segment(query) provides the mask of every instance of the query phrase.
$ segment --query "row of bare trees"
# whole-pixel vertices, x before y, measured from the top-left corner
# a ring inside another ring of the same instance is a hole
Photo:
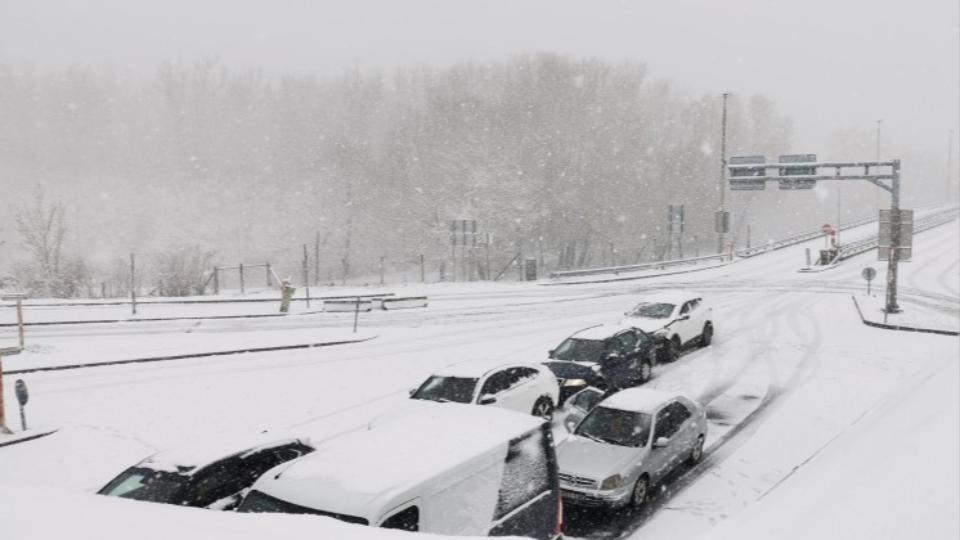
[[[520,56],[507,62],[465,63],[442,68],[409,66],[389,73],[349,72],[334,78],[230,70],[214,62],[163,65],[152,77],[139,77],[107,68],[77,67],[56,71],[39,71],[19,66],[0,66],[0,179],[5,195],[30,198],[24,186],[41,184],[71,209],[66,215],[61,203],[30,211],[29,222],[38,224],[30,237],[16,224],[36,266],[35,273],[60,294],[71,294],[55,281],[77,261],[57,259],[64,238],[59,228],[69,222],[77,248],[98,269],[132,251],[161,253],[192,245],[202,254],[214,250],[226,260],[299,260],[295,248],[319,233],[324,239],[321,275],[371,271],[381,256],[400,258],[420,253],[437,260],[449,254],[449,220],[476,218],[496,253],[538,255],[548,267],[588,264],[616,245],[617,253],[652,254],[652,245],[664,243],[667,204],[686,204],[689,235],[710,236],[717,196],[720,102],[717,96],[694,96],[663,80],[651,79],[643,65],[545,55]],[[790,148],[791,124],[765,97],[731,98],[728,148],[774,154]]]

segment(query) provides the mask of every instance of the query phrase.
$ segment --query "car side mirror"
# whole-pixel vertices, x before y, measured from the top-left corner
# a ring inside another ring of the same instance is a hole
[[[485,394],[479,398],[478,405],[487,405],[496,403],[497,399],[494,395],[490,394]]]
[[[554,351],[553,349],[548,351],[548,358],[553,359],[555,356],[555,349]]]
[[[679,316],[677,320],[682,321],[688,320],[690,319],[690,315],[688,314],[683,314]]]
[[[573,433],[582,418],[576,415],[572,415],[567,417],[564,421],[564,426],[568,432]]]
[[[410,388],[408,391],[408,395],[411,397],[416,393],[417,389],[418,388]]]
[[[653,447],[656,448],[666,447],[669,443],[669,439],[666,437],[658,437],[654,442]]]
[[[612,353],[607,354],[605,358],[607,360],[615,361],[620,359],[622,355],[618,352],[610,352]]]

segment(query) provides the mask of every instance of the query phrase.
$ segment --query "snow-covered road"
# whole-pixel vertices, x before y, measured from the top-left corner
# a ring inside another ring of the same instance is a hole
[[[821,239],[713,269],[635,281],[546,287],[524,284],[426,287],[432,303],[424,310],[363,313],[360,328],[379,337],[369,342],[319,350],[266,353],[24,375],[32,396],[27,415],[34,427],[61,427],[55,435],[0,450],[0,483],[92,491],[127,466],[153,451],[222,431],[292,426],[318,418],[344,417],[369,418],[393,407],[434,368],[465,359],[491,357],[540,361],[548,350],[576,329],[616,319],[648,290],[670,287],[700,289],[714,306],[717,332],[714,344],[656,369],[653,386],[681,390],[708,403],[711,422],[710,453],[702,465],[677,477],[646,513],[603,516],[570,512],[569,531],[573,536],[621,537],[641,527],[643,538],[695,538],[732,516],[744,514],[769,493],[790,489],[790,477],[802,474],[807,463],[855,425],[958,357],[958,339],[943,336],[906,334],[865,327],[860,323],[849,296],[866,291],[859,271],[869,264],[883,270],[870,253],[858,256],[827,272],[800,275],[805,247],[819,247]],[[182,323],[148,323],[31,329],[28,338],[39,350],[14,360],[23,364],[43,356],[44,347],[74,355],[78,361],[104,354],[101,348],[137,347],[191,334],[190,340],[207,337],[225,345],[254,333],[276,340],[308,337],[314,332],[348,331],[353,319],[349,314],[315,314],[279,319],[252,319]],[[916,236],[915,261],[902,265],[903,299],[955,310],[958,303],[958,234],[956,221]],[[929,480],[937,491],[960,483],[955,476]],[[10,391],[5,404],[13,411],[16,404]],[[422,287],[409,287],[402,294],[424,292]],[[947,444],[956,439],[956,432],[943,434]]]

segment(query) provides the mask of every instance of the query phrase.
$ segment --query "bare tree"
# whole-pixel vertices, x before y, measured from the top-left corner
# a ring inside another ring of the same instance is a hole
[[[60,275],[62,251],[66,228],[63,221],[64,207],[60,202],[51,203],[46,201],[43,189],[38,187],[35,193],[31,204],[22,206],[17,210],[15,218],[16,228],[24,245],[31,254],[32,261],[28,266],[29,272],[33,274],[29,276],[30,282],[41,283],[45,296],[51,293],[51,283]]]

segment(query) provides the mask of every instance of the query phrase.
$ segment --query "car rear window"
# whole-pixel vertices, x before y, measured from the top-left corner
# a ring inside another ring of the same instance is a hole
[[[430,400],[444,402],[448,402],[471,403],[478,379],[474,378],[449,377],[445,376],[432,376],[411,396],[413,399]]]
[[[319,510],[294,504],[268,495],[257,490],[253,490],[247,496],[239,507],[237,512],[254,513],[276,513],[320,515],[334,518],[349,523],[368,525],[368,520],[358,517]]]
[[[182,489],[188,482],[190,478],[179,474],[140,467],[135,467],[124,472],[99,491],[100,494],[144,501],[164,503],[178,503],[178,499]]]

